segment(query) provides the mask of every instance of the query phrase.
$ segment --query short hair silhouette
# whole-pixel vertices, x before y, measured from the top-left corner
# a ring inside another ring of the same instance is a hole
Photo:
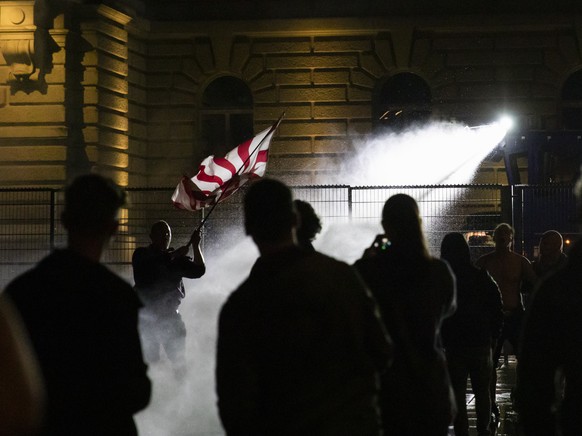
[[[506,223],[501,223],[497,225],[494,230],[494,233],[496,233],[500,231],[507,231],[511,233],[511,235],[514,235],[514,230],[512,226],[510,224]]]
[[[553,239],[558,242],[560,246],[560,250],[564,249],[563,248],[563,237],[561,233],[555,230],[546,230],[542,235],[540,239],[540,240],[544,240]]]
[[[64,226],[70,231],[88,230],[93,231],[100,231],[109,223],[117,219],[118,210],[125,205],[126,199],[125,192],[116,185],[112,180],[96,174],[87,174],[76,178],[68,187],[65,192],[65,206],[62,216]]]
[[[266,178],[258,181],[252,184],[246,193],[244,201],[245,229],[247,234],[263,241],[277,241],[289,231],[296,224],[296,217],[293,202],[293,196],[291,190],[283,183],[277,180]]]
[[[165,220],[159,220],[152,225],[150,231],[150,235],[155,234],[155,233],[161,231],[159,230],[164,230],[171,227],[169,225]]]

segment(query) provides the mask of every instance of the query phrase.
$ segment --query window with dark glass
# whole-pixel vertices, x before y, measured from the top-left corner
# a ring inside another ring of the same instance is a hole
[[[565,82],[562,89],[561,99],[562,107],[562,127],[567,130],[582,130],[582,70],[579,70],[571,75]]]
[[[201,114],[201,139],[205,155],[213,154],[217,156],[222,156],[242,142],[249,139],[254,135],[253,128],[253,100],[251,92],[247,85],[240,79],[228,76],[222,76],[209,84],[203,94]]]
[[[427,122],[430,118],[431,112],[431,104],[432,98],[430,89],[426,82],[416,74],[410,73],[399,73],[385,80],[377,90],[374,101],[373,114],[374,119],[373,123],[375,130],[386,129],[393,131],[401,131],[416,125],[420,125]]]

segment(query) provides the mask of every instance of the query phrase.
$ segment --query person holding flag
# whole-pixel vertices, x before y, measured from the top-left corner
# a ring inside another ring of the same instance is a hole
[[[244,142],[221,158],[210,155],[203,160],[196,175],[192,178],[184,177],[176,188],[172,196],[172,202],[176,208],[191,211],[196,211],[210,207],[210,210],[194,231],[188,244],[175,250],[170,248],[171,236],[171,229],[167,222],[159,221],[152,226],[150,234],[151,244],[147,247],[141,247],[135,250],[132,259],[135,285],[135,289],[144,304],[140,314],[140,330],[146,360],[151,364],[160,360],[160,350],[163,349],[168,358],[174,363],[174,369],[179,379],[186,373],[185,347],[186,329],[178,309],[185,294],[183,278],[200,278],[205,272],[205,263],[200,247],[200,232],[203,225],[219,202],[223,201],[249,180],[264,176],[266,169],[270,142],[283,116],[283,114],[276,123],[253,138]],[[193,259],[188,256],[190,245],[193,249]]]
[[[146,247],[140,247],[135,250],[132,259],[135,289],[144,306],[140,312],[140,331],[145,360],[150,364],[160,361],[161,348],[173,364],[176,377],[182,378],[187,370],[185,351],[186,328],[179,311],[180,304],[185,295],[185,287],[182,278],[198,278],[204,275],[206,270],[204,258],[200,246],[200,230],[196,229],[187,245],[174,249],[170,247],[172,235],[170,226],[164,221],[159,221],[152,225],[150,234],[151,244]],[[193,250],[193,258],[188,257],[191,245]]]

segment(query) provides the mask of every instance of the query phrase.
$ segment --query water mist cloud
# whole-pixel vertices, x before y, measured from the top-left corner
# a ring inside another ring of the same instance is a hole
[[[502,140],[508,128],[502,123],[495,123],[474,128],[456,123],[440,122],[400,133],[391,133],[374,136],[368,139],[354,142],[353,151],[344,157],[336,176],[326,176],[317,182],[324,184],[345,184],[353,186],[460,184],[470,183],[475,172],[481,162]]]
[[[205,248],[207,272],[201,279],[185,280],[187,295],[182,304],[181,311],[187,330],[187,357],[189,372],[185,380],[177,381],[168,362],[150,367],[149,373],[153,383],[153,395],[151,405],[136,416],[140,436],[224,436],[218,416],[214,386],[215,351],[218,319],[220,308],[228,296],[247,276],[258,254],[255,244],[239,229],[233,229],[227,243]],[[322,184],[343,184],[355,186],[406,185],[461,184],[469,183],[482,159],[502,140],[505,130],[498,125],[481,126],[473,129],[458,124],[439,123],[400,134],[383,135],[354,144],[354,151],[343,163],[335,178],[327,177],[318,181]],[[379,212],[377,218],[367,222],[327,222],[323,218],[323,229],[314,244],[319,251],[352,264],[373,241],[375,235],[381,232]]]
[[[224,435],[218,416],[214,386],[215,352],[218,315],[222,305],[230,293],[247,277],[251,267],[258,255],[258,251],[250,239],[239,232],[233,232],[228,249],[217,250],[210,246],[205,251],[207,271],[203,278],[191,280],[185,279],[186,297],[183,301],[180,310],[187,329],[186,357],[189,370],[184,380],[176,380],[170,363],[166,360],[149,367],[149,374],[153,383],[153,394],[150,406],[136,416],[140,436],[213,436]]]
[[[187,342],[186,357],[190,371],[182,382],[175,379],[170,363],[166,361],[150,366],[149,374],[153,382],[153,394],[150,406],[136,416],[140,436],[223,436],[224,432],[219,421],[214,387],[215,351],[219,311],[228,296],[247,276],[258,255],[258,251],[249,237],[245,237],[240,231],[233,231],[228,247],[208,247],[206,256],[207,272],[201,279],[185,280],[187,295],[180,308],[187,330]],[[380,228],[379,224],[364,224],[353,226],[347,223],[329,225],[324,222],[323,230],[315,242],[316,249],[350,263],[359,258]]]

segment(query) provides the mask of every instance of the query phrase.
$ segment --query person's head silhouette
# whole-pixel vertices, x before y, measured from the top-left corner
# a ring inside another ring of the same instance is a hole
[[[382,212],[382,225],[387,236],[392,246],[396,246],[401,250],[423,256],[428,258],[428,251],[422,228],[422,222],[417,202],[410,196],[406,194],[395,194],[389,198],[385,203]]]
[[[287,237],[289,233],[296,224],[296,217],[293,205],[293,199],[291,190],[282,182],[272,179],[263,179],[256,182],[249,188],[244,201],[245,225],[246,233],[254,238],[258,240],[273,242]]]
[[[119,210],[125,203],[125,192],[118,187],[113,181],[96,174],[87,174],[76,178],[67,188],[65,192],[65,206],[61,216],[63,225],[68,233],[68,244],[69,248],[95,260],[99,260],[104,247],[117,230],[119,225]]]

